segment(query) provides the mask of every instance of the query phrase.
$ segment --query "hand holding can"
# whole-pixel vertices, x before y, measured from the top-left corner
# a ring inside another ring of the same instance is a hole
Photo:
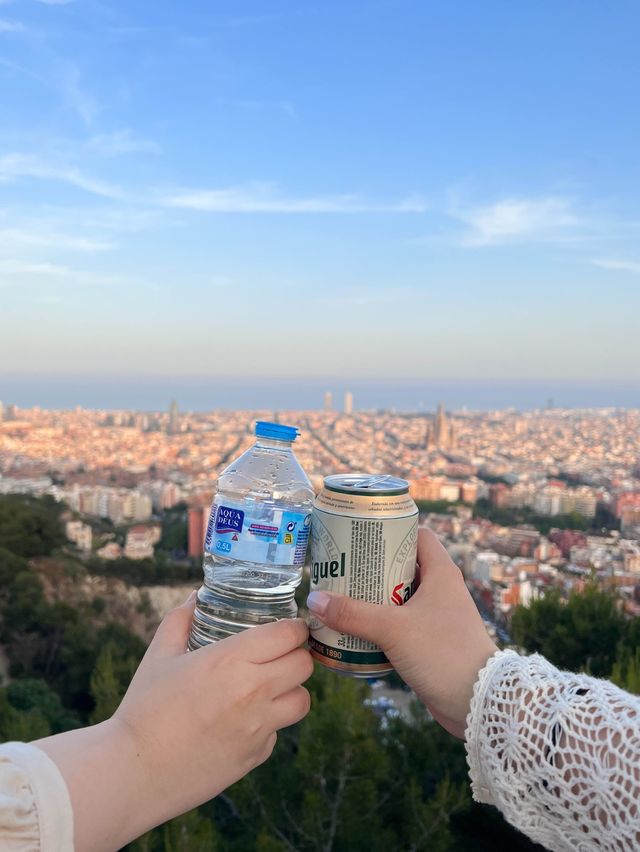
[[[311,591],[330,591],[371,603],[400,606],[409,600],[415,589],[418,510],[410,495],[407,481],[387,475],[348,474],[327,477],[314,505],[311,540]],[[372,642],[330,628],[317,618],[311,616],[309,645],[312,655],[324,665],[337,671],[359,677],[380,676],[394,670],[382,650]]]
[[[424,527],[418,534],[418,588],[407,604],[402,606],[381,606],[323,591],[310,594],[308,605],[314,617],[337,634],[348,630],[363,639],[380,646],[399,675],[425,705],[439,723],[455,736],[463,737],[473,689],[479,672],[497,649],[486,630],[461,573],[435,535]]]

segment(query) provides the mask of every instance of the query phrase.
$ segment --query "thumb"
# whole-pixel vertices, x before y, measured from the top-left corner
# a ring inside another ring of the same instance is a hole
[[[320,591],[314,591],[309,594],[307,601],[307,606],[311,613],[323,622],[327,626],[334,630],[356,636],[384,647],[392,626],[391,621],[393,617],[393,607],[369,603],[341,595]]]
[[[159,626],[147,652],[147,656],[160,657],[176,656],[185,653],[189,634],[191,626],[197,593],[194,589],[183,604],[169,611],[165,616]]]

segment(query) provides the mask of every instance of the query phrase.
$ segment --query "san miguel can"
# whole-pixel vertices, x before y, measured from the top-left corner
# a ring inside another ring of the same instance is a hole
[[[409,494],[408,481],[387,475],[341,474],[325,477],[323,487],[314,504],[311,527],[311,591],[324,590],[379,604],[403,605],[415,591],[418,509]],[[310,622],[309,650],[316,659],[329,668],[358,677],[380,676],[393,670],[383,652],[374,644],[353,636],[332,630],[312,615]]]

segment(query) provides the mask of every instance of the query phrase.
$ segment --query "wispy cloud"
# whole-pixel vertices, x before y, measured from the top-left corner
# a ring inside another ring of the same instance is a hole
[[[635,261],[623,259],[603,258],[597,258],[590,261],[595,266],[608,270],[628,272],[640,274],[640,261]]]
[[[2,19],[0,19],[0,33],[12,33],[23,32],[27,30],[24,24],[18,21]]]
[[[28,262],[12,260],[0,260],[0,274],[37,275],[43,275],[51,277],[65,277],[69,275],[71,271],[68,267],[47,262]]]
[[[125,193],[118,187],[90,176],[73,166],[51,164],[38,157],[28,154],[12,153],[0,157],[0,182],[14,181],[23,178],[32,178],[68,184],[92,194],[111,199],[125,199]]]
[[[54,6],[58,6],[69,5],[77,1],[75,0],[35,0],[43,5]]]
[[[124,128],[107,133],[91,136],[88,144],[90,148],[100,155],[106,157],[114,157],[130,153],[140,153],[159,154],[161,150],[160,146],[153,140],[138,137],[130,128]]]
[[[44,70],[38,70],[5,58],[0,58],[0,65],[15,73],[35,81],[47,89],[54,92],[66,108],[76,113],[86,127],[91,127],[100,109],[99,104],[90,92],[84,86],[80,69],[74,62],[54,56],[49,50],[40,50],[41,57],[45,64]],[[2,29],[0,21],[0,33]]]
[[[84,87],[80,69],[75,63],[68,61],[62,61],[58,60],[56,64],[56,71],[53,83],[68,106],[78,114],[86,126],[90,127],[99,111],[99,106],[95,98]]]
[[[167,196],[162,200],[166,206],[206,212],[225,213],[356,213],[379,212],[422,213],[428,208],[425,203],[419,196],[411,196],[396,202],[373,202],[352,194],[297,197],[289,196],[278,192],[277,188],[269,184],[250,184],[224,189],[186,189]]]
[[[10,251],[14,252],[22,248],[29,250],[36,248],[54,249],[58,251],[76,251],[89,253],[107,251],[115,248],[115,244],[107,240],[68,234],[46,228],[33,227],[20,227],[0,228],[0,251],[5,252]]]
[[[17,287],[41,285],[75,286],[86,287],[115,287],[150,286],[143,282],[126,276],[107,275],[89,270],[76,269],[67,265],[53,263],[46,261],[38,262],[13,259],[0,260],[0,287]]]
[[[512,242],[537,241],[551,241],[574,237],[576,229],[586,224],[574,212],[570,199],[556,196],[548,196],[534,198],[508,197],[486,205],[469,207],[453,205],[448,209],[449,216],[465,224],[468,228],[461,236],[461,245],[468,247],[480,247]]]

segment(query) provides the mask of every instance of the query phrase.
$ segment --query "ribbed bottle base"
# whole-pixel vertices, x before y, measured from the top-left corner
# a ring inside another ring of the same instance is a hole
[[[198,591],[193,623],[189,639],[188,648],[192,650],[235,634],[254,626],[297,616],[297,607],[293,592],[277,595],[243,593],[205,584]]]

